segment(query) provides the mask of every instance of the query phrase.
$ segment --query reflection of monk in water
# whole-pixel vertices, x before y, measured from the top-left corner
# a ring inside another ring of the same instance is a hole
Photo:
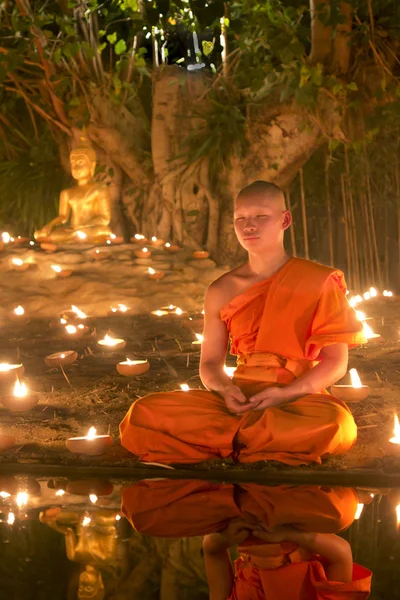
[[[108,511],[99,511],[89,514],[70,511],[62,511],[58,508],[50,508],[40,515],[40,520],[65,536],[66,553],[69,560],[77,562],[84,565],[84,569],[80,574],[79,578],[78,599],[87,599],[104,600],[104,586],[101,572],[106,572],[110,574],[116,573],[119,569],[119,562],[117,552],[117,536],[115,524],[116,513]]]
[[[370,593],[371,572],[361,566],[353,564],[350,545],[334,533],[346,528],[353,522],[358,500],[356,492],[352,489],[286,485],[269,487],[253,484],[215,484],[198,481],[150,481],[140,481],[125,490],[122,497],[122,510],[137,531],[162,537],[205,535],[203,546],[211,600],[313,600],[366,599]],[[235,575],[229,556],[229,548],[237,543],[240,557],[235,563]]]

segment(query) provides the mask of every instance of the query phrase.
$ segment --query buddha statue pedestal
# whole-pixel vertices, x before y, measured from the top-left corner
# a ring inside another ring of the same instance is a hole
[[[109,225],[111,218],[111,204],[108,186],[93,180],[96,164],[96,155],[94,149],[88,145],[82,144],[70,152],[71,173],[78,185],[62,191],[60,195],[59,208],[59,215],[40,230],[35,231],[34,237],[39,242],[59,244],[75,244],[80,242],[90,244],[104,243],[109,240],[112,232]]]

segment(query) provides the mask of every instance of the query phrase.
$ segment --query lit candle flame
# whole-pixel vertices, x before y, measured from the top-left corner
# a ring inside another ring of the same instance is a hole
[[[0,497],[4,499],[6,499],[10,497],[12,495],[5,491],[0,491]]]
[[[116,521],[118,521],[122,518],[121,517],[118,513],[115,518]]]
[[[188,384],[186,383],[182,383],[184,384],[180,384],[180,387],[182,391],[187,392],[191,389],[190,388]]]
[[[7,232],[3,232],[2,235],[2,241],[5,243],[9,243],[11,239],[11,237],[9,233]]]
[[[64,318],[61,318],[60,321],[61,324],[66,324],[67,322],[68,321]]]
[[[112,233],[110,235],[110,239],[115,240],[117,238],[116,234]]]
[[[360,378],[356,369],[354,368],[353,368],[349,371],[351,379],[351,383],[352,387],[357,388],[361,388],[362,386],[362,384]]]
[[[79,318],[83,319],[87,318],[87,315],[76,306],[75,305],[71,305],[71,309]]]
[[[15,521],[15,516],[13,512],[9,512],[7,518],[7,524],[9,525],[13,525]]]
[[[232,378],[236,370],[236,367],[230,367],[226,365],[224,365],[224,371],[228,376]]]
[[[371,296],[370,292],[365,292],[363,295],[363,296],[365,300],[369,300],[371,297]]]
[[[22,366],[21,364],[14,364],[4,363],[0,363],[0,372],[7,372],[14,369],[18,368]]]
[[[364,312],[357,310],[356,311],[356,316],[359,321],[364,321],[366,318],[366,316]]]
[[[372,297],[376,297],[377,295],[377,290],[373,287],[372,286],[369,290],[370,296]]]
[[[91,518],[87,516],[84,516],[83,520],[82,521],[82,526],[86,527],[87,526],[91,523]]]
[[[153,311],[152,310],[152,314],[153,314],[157,316],[164,316],[168,314],[168,312],[164,310],[159,310],[161,309]]]
[[[144,239],[145,236],[141,234],[135,234],[135,239],[140,240]]]
[[[394,437],[392,437],[389,441],[392,443],[396,444],[400,444],[400,425],[399,420],[397,414],[395,414],[394,417]]]
[[[204,340],[204,339],[203,335],[197,333],[195,334],[198,341],[203,342]]]
[[[51,265],[51,269],[57,273],[61,273],[62,272],[62,268],[58,265]]]
[[[396,507],[396,516],[397,526],[399,526],[400,524],[400,505],[399,503]]]
[[[86,233],[85,233],[81,231],[77,231],[76,234],[78,238],[82,240],[86,239],[87,236]]]
[[[18,398],[22,398],[26,396],[28,392],[27,386],[22,381],[22,383],[17,379],[14,386],[14,390],[13,392],[14,396]]]
[[[90,428],[86,437],[87,437],[87,439],[91,440],[95,439],[97,431],[95,427],[90,427]]]
[[[113,338],[107,334],[106,334],[103,339],[99,341],[100,344],[105,345],[111,346],[115,346],[119,344],[124,340],[120,339]]]
[[[152,240],[153,243],[157,241],[157,237],[156,236],[152,236],[151,240]]]
[[[149,267],[148,269],[148,273],[151,275],[154,275],[156,272],[153,268]]]
[[[98,498],[95,494],[91,494],[90,493],[89,498],[91,502],[91,503],[95,504],[97,502]]]
[[[367,339],[371,339],[376,338],[381,336],[379,334],[375,334],[371,327],[365,322],[363,322],[363,331],[364,335]]]
[[[181,308],[177,307],[175,311],[175,312],[177,315],[181,315],[183,314],[183,310]]]
[[[13,264],[17,266],[22,266],[24,264],[22,259],[18,258],[13,258],[12,261]]]
[[[356,512],[354,516],[354,520],[358,520],[360,517],[362,513],[364,508],[364,504],[360,503],[358,503]]]
[[[65,494],[65,490],[63,489],[59,489],[55,494],[55,495],[60,497],[64,495]]]
[[[19,316],[23,315],[25,311],[24,310],[22,306],[20,304],[18,307],[14,309],[14,313]]]
[[[68,325],[66,325],[65,329],[68,334],[75,334],[77,332],[77,328],[74,326],[70,324]]]
[[[390,291],[386,290],[383,291],[383,296],[388,297],[392,297],[393,295],[394,294]]]
[[[147,253],[149,251],[147,247],[143,247],[142,250],[142,252]]]
[[[27,492],[18,492],[16,498],[16,503],[18,507],[18,508],[22,508],[22,507],[27,505],[29,498],[29,496]]]
[[[169,248],[171,245],[168,241],[165,245],[165,247]]]

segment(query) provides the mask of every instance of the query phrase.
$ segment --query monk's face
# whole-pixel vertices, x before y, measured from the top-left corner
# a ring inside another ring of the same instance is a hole
[[[284,231],[291,225],[291,213],[285,208],[283,196],[269,196],[265,194],[253,194],[251,195],[239,195],[235,203],[234,214],[234,227],[239,243],[248,251],[256,254],[277,248],[282,246],[283,242]]]

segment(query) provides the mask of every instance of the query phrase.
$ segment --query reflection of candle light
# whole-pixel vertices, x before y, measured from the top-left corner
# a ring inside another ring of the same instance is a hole
[[[98,498],[95,494],[91,494],[90,493],[89,498],[91,502],[91,503],[95,504],[97,502]]]
[[[27,386],[23,382],[21,383],[17,377],[14,387],[13,395],[18,398],[23,398],[27,395],[28,391]]]
[[[358,520],[360,517],[362,513],[364,506],[364,504],[360,503],[358,503],[356,512],[354,518],[354,520]]]
[[[188,384],[186,383],[182,383],[184,384],[180,384],[180,387],[182,391],[187,392],[191,389],[190,388]]]
[[[63,489],[59,489],[55,494],[55,495],[60,497],[64,495],[65,494],[65,490]]]
[[[15,521],[15,516],[13,512],[9,512],[7,518],[7,524],[9,525],[13,525]]]
[[[400,444],[400,425],[399,420],[397,414],[395,414],[394,417],[394,437],[392,437],[389,441],[394,444]]]
[[[357,388],[361,388],[362,386],[362,384],[360,378],[356,369],[354,368],[353,368],[349,371],[351,379],[351,383],[352,387]]]
[[[18,492],[17,496],[16,497],[16,503],[18,507],[18,508],[22,508],[22,507],[27,505],[29,498],[29,496],[27,492]]]
[[[20,305],[16,308],[15,308],[13,312],[16,314],[14,315],[22,316],[24,313],[25,312],[22,306]]]
[[[87,236],[86,233],[85,233],[81,231],[77,231],[76,234],[78,238],[82,240],[86,239]]]
[[[83,520],[82,521],[82,526],[86,527],[87,526],[91,523],[91,518],[87,516],[84,516]]]

